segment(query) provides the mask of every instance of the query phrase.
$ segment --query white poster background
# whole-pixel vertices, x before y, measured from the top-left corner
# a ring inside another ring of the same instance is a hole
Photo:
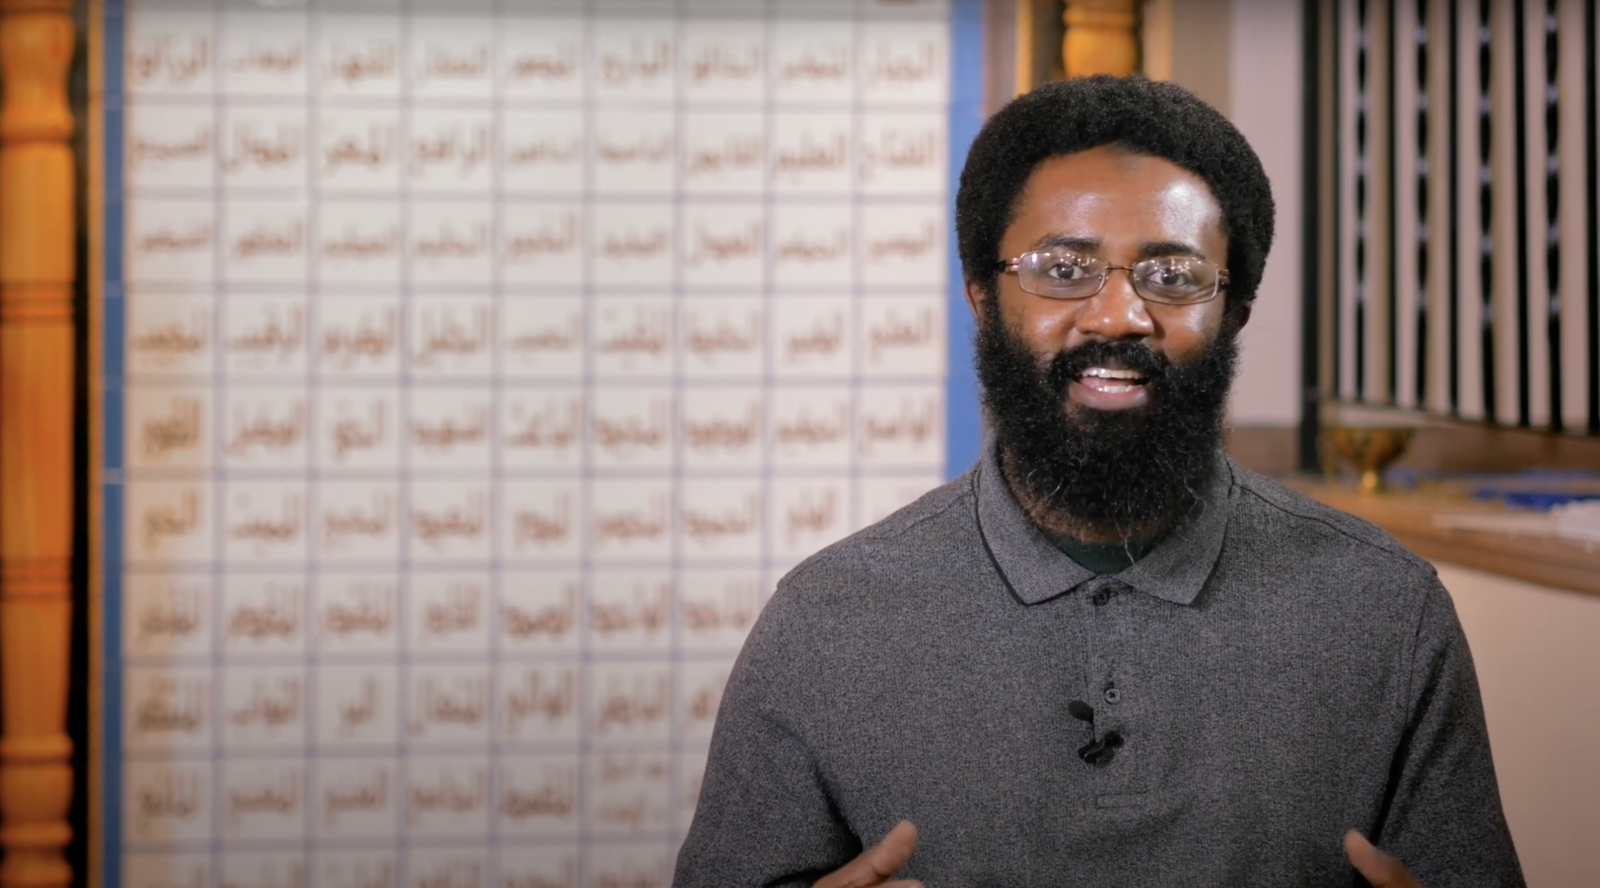
[[[940,482],[944,463],[950,34],[947,2],[596,2],[195,4],[119,4],[126,112],[122,152],[124,280],[120,624],[117,878],[136,888],[664,884],[692,815],[722,684],[775,578],[822,546],[888,514]]]

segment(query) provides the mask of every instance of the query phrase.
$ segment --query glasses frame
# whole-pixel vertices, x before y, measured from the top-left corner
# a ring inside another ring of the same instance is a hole
[[[1064,301],[1079,301],[1092,298],[1104,290],[1111,273],[1116,270],[1126,270],[1132,290],[1145,302],[1165,305],[1184,306],[1204,304],[1213,300],[1226,288],[1229,277],[1227,269],[1219,268],[1211,292],[1202,298],[1176,302],[1160,298],[1153,298],[1140,290],[1138,277],[1134,273],[1136,266],[1155,259],[1141,260],[1132,266],[1103,263],[1105,267],[1099,275],[1099,283],[1094,290],[1083,295],[1070,296],[1054,293],[1041,293],[1028,288],[1023,282],[1023,276],[1020,272],[1023,262],[1027,257],[1068,251],[1046,250],[1029,251],[1009,260],[1002,260],[997,267],[1000,272],[1017,275],[1019,286],[1023,291],[1042,298]],[[1103,261],[1090,257],[1082,257],[1098,262]]]

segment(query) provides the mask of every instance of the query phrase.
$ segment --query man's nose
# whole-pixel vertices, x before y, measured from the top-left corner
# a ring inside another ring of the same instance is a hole
[[[1075,324],[1080,333],[1108,340],[1148,337],[1154,333],[1154,326],[1145,302],[1134,289],[1130,270],[1123,268],[1108,269],[1108,278],[1097,294],[1084,301]]]

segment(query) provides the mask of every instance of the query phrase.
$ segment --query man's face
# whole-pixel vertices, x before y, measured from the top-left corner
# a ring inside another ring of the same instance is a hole
[[[1201,304],[1177,305],[1146,301],[1136,293],[1126,271],[1116,270],[1096,295],[1072,301],[1024,292],[1015,273],[1000,275],[997,300],[987,299],[974,284],[967,291],[979,318],[978,367],[997,440],[1014,486],[1020,482],[1036,516],[1062,520],[1063,525],[1115,537],[1161,532],[1187,508],[1212,466],[1236,352],[1223,294]],[[1188,256],[1222,264],[1228,251],[1220,206],[1204,181],[1166,160],[1104,147],[1041,162],[1025,187],[1015,218],[1001,242],[1002,259],[1055,246],[1122,267],[1160,256]]]
[[[1001,241],[1001,259],[1048,247],[1070,245],[1074,252],[1125,267],[1154,256],[1189,255],[1225,266],[1228,246],[1220,206],[1203,179],[1165,159],[1133,154],[1115,146],[1104,146],[1040,162],[1025,186],[1016,216]],[[1142,343],[1174,365],[1198,359],[1217,335],[1224,321],[1225,299],[1221,296],[1197,305],[1180,306],[1147,302],[1137,295],[1126,271],[1112,271],[1102,290],[1090,299],[1055,300],[1022,291],[1016,274],[1001,274],[998,285],[999,318],[1044,365],[1061,353],[1094,341]],[[1067,409],[1126,410],[1144,407],[1150,399],[1147,385],[1094,374],[1125,367],[1087,367],[1067,383],[1061,396]],[[980,317],[981,291],[969,283],[969,300]]]

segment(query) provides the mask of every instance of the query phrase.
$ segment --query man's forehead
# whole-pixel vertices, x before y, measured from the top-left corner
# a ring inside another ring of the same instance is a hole
[[[1152,159],[1162,160],[1170,163],[1172,162],[1154,155],[1137,151],[1128,146],[1115,143],[1103,147],[1110,151],[1124,170],[1132,171],[1146,161]]]
[[[1070,241],[1166,244],[1183,244],[1195,251],[1215,251],[1219,244],[1202,242],[1226,235],[1222,210],[1211,188],[1199,176],[1163,158],[1106,147],[1050,158],[1036,166],[1008,227],[1008,239],[1019,237],[1042,246],[1052,240],[1061,246]],[[1159,247],[1151,247],[1150,254],[1162,252]]]
[[[1063,249],[1092,255],[1101,251],[1105,246],[1104,239],[1094,235],[1073,234],[1059,231],[1050,231],[1043,234],[1027,246],[1032,250]],[[1203,259],[1209,258],[1200,244],[1178,240],[1145,240],[1136,244],[1136,252],[1142,257],[1188,255]]]

